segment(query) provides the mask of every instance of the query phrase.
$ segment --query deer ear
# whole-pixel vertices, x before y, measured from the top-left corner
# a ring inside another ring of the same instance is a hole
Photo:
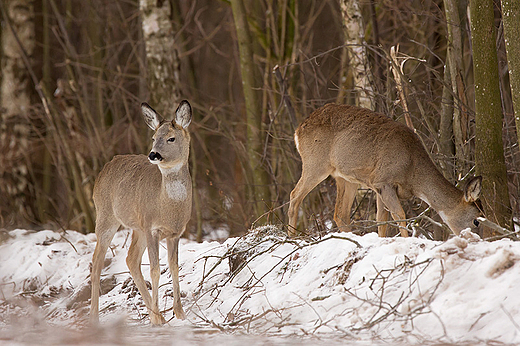
[[[468,181],[465,186],[464,189],[464,200],[469,203],[474,202],[479,199],[482,188],[482,176],[476,176]]]
[[[184,128],[186,128],[190,125],[192,118],[192,110],[190,105],[188,101],[184,100],[183,99],[176,110],[174,122],[180,126]]]
[[[146,123],[151,129],[155,131],[161,122],[162,121],[162,117],[150,106],[145,102],[144,101],[141,105],[141,106],[143,117]]]

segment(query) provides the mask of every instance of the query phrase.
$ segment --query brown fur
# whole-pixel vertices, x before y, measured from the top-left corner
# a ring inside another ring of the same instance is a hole
[[[327,176],[332,175],[336,180],[338,189],[335,214],[335,220],[339,228],[346,230],[350,222],[350,209],[359,185],[367,186],[377,192],[378,221],[388,221],[388,210],[395,220],[402,220],[406,217],[398,199],[416,196],[425,200],[440,213],[453,231],[458,234],[462,228],[472,227],[471,222],[479,213],[472,200],[465,201],[462,192],[449,183],[436,168],[417,135],[405,125],[395,121],[384,115],[362,108],[346,105],[328,104],[313,112],[297,129],[295,135],[298,150],[302,158],[302,177],[292,192],[289,210],[289,220],[290,232],[294,234],[299,206],[305,195]],[[378,232],[382,236],[386,235],[386,225],[381,225]],[[404,222],[400,222],[402,235],[407,236]],[[476,187],[480,193],[480,183]],[[456,220],[462,218],[462,223]]]
[[[93,197],[96,209],[96,234],[98,239],[94,253],[91,277],[92,284],[90,320],[94,323],[98,323],[100,276],[105,254],[115,233],[121,226],[134,230],[126,261],[131,274],[148,310],[152,325],[166,322],[158,307],[158,285],[160,276],[159,257],[159,240],[166,238],[169,265],[172,278],[174,303],[173,308],[176,317],[182,319],[186,318],[181,304],[178,274],[178,248],[179,238],[184,231],[191,215],[192,195],[191,179],[188,168],[190,136],[186,128],[191,120],[191,106],[184,100],[176,111],[177,116],[174,122],[164,122],[156,112],[146,104],[142,105],[144,119],[154,131],[154,142],[150,156],[138,155],[125,155],[115,156],[101,171],[94,186]],[[149,293],[141,271],[141,260],[145,249],[148,249],[152,287],[152,295]]]

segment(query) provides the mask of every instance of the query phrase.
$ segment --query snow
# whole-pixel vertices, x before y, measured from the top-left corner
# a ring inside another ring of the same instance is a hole
[[[172,291],[165,244],[160,245],[161,273],[158,303],[169,324],[151,328],[144,304],[131,279],[124,259],[130,242],[130,231],[120,231],[115,237],[107,254],[102,279],[105,292],[100,298],[101,329],[93,332],[87,322],[90,294],[89,271],[96,238],[93,234],[85,235],[75,232],[17,230],[0,233],[0,339],[15,344],[70,344],[77,340],[108,344],[120,343],[136,344],[153,336],[158,344],[181,340],[186,344],[264,344],[266,336],[271,343],[298,344],[315,344],[317,339],[329,343],[372,344],[376,343],[423,344],[427,341],[457,344],[483,342],[520,343],[520,269],[520,243],[507,240],[485,242],[467,231],[443,243],[417,238],[379,238],[375,233],[359,236],[348,233],[335,233],[311,240],[288,239],[276,226],[264,226],[251,231],[245,237],[228,239],[222,243],[211,241],[198,243],[182,238],[179,251],[180,279],[183,306],[189,318],[183,322],[172,317]],[[147,253],[143,257],[143,275],[149,280]]]

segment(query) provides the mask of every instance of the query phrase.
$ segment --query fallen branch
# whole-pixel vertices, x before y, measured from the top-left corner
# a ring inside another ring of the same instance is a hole
[[[520,240],[517,236],[519,233],[519,231],[513,231],[513,232],[485,218],[481,217],[480,216],[477,220],[481,223],[480,224],[484,226],[492,229],[497,232],[501,234],[502,235],[485,238],[485,240],[490,241],[497,240],[506,237],[508,237],[516,241]]]

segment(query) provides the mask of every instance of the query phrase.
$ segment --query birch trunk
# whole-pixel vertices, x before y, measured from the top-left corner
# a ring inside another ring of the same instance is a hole
[[[373,91],[369,69],[368,56],[367,56],[363,18],[359,6],[358,0],[340,0],[341,11],[344,35],[347,53],[348,67],[352,73],[353,82],[355,90],[355,99],[358,106],[374,110]],[[348,79],[348,71],[345,67],[343,76],[341,76],[342,80],[338,102],[342,102],[343,88]]]
[[[1,40],[2,45],[1,64],[0,103],[0,175],[2,179],[0,186],[0,194],[2,198],[0,204],[0,222],[7,226],[19,225],[27,222],[27,218],[31,216],[27,191],[29,183],[27,160],[31,127],[29,120],[30,98],[32,84],[24,58],[24,53],[31,63],[35,45],[34,10],[33,0],[2,0],[2,15],[4,21]],[[20,47],[19,41],[23,46],[23,51]]]
[[[166,118],[173,118],[177,106],[181,99],[179,88],[179,73],[180,65],[178,55],[175,47],[173,27],[170,19],[172,10],[170,1],[141,0],[139,1],[142,18],[143,39],[145,43],[146,53],[148,91],[149,89],[150,99],[149,103],[161,114]]]
[[[494,20],[493,1],[485,0],[471,0],[470,5],[472,45],[473,49],[475,89],[475,106],[476,110],[475,123],[476,128],[475,139],[475,151],[476,173],[483,176],[482,200],[486,217],[502,226],[511,227],[511,213],[508,189],[507,173],[505,163],[502,135],[502,112],[496,46],[496,31],[494,27]],[[484,236],[494,235],[492,231],[485,230]]]

